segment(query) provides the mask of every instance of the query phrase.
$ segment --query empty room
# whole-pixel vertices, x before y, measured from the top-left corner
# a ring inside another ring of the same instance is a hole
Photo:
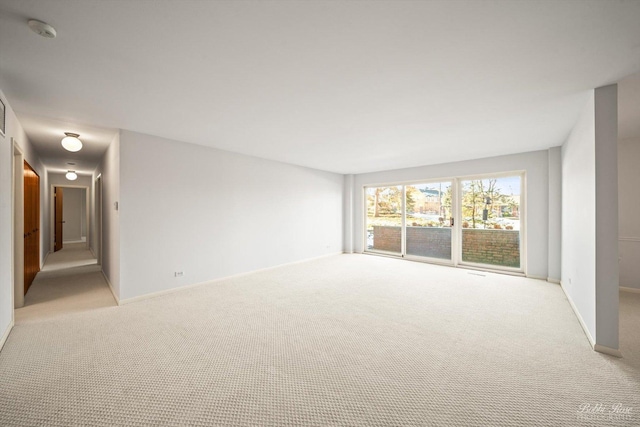
[[[640,167],[640,0],[213,1],[199,0],[0,0],[0,426],[330,426],[640,426]]]

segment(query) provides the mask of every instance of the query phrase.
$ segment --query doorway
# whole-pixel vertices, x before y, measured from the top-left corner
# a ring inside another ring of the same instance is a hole
[[[86,187],[76,186],[54,186],[52,190],[53,197],[52,208],[53,216],[52,220],[53,224],[52,228],[53,232],[52,240],[53,244],[53,252],[57,252],[70,244],[86,247],[88,243],[89,209],[88,192]]]
[[[486,176],[462,177],[383,186],[365,187],[365,251],[423,261],[465,267],[525,273],[524,240],[524,172],[513,172]]]

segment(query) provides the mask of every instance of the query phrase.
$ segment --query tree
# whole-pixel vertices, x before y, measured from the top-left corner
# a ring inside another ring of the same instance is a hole
[[[373,189],[369,189],[367,192],[367,196],[368,214],[372,213],[374,217],[387,216],[395,216],[401,214],[402,202],[402,187],[395,186],[391,187],[380,187]]]
[[[481,221],[482,216],[481,211],[488,208],[488,219],[495,218],[497,214],[488,207],[495,204],[499,205],[507,204],[511,201],[509,197],[501,193],[497,186],[499,180],[495,179],[473,180],[464,182],[462,194],[462,211],[464,217],[471,217],[472,224],[472,228],[476,228],[476,221]],[[483,223],[486,227],[486,222],[482,220]]]

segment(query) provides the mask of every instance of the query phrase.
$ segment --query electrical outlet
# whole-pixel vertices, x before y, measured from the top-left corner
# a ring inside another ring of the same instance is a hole
[[[174,274],[175,277],[182,277],[184,276],[184,272],[182,271],[176,271]]]

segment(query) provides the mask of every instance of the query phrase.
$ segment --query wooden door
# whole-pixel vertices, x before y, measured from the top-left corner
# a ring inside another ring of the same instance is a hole
[[[55,226],[55,230],[54,235],[55,239],[54,252],[55,252],[63,248],[63,223],[64,225],[63,216],[63,188],[59,187],[55,187],[54,193],[55,203],[55,212],[54,216]]]
[[[40,232],[39,228],[40,224],[40,200],[39,177],[30,165],[25,161],[24,164],[24,293],[26,294],[36,275],[40,270]]]

